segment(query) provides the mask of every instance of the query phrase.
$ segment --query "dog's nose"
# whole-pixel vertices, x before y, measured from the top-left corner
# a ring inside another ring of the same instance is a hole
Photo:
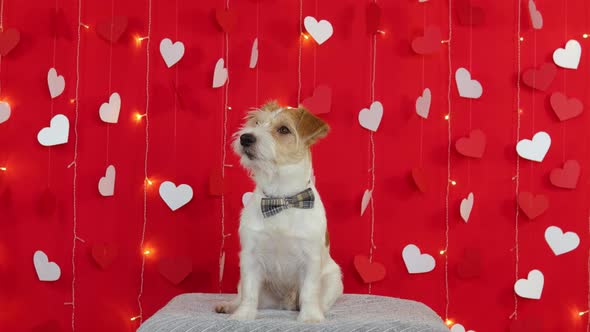
[[[256,142],[256,138],[253,134],[249,133],[245,133],[247,134],[242,134],[240,137],[240,144],[245,147],[248,147],[252,145]]]

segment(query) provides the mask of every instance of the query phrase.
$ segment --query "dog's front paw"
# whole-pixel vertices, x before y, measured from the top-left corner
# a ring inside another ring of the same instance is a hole
[[[255,309],[246,308],[241,306],[228,318],[235,320],[253,320],[256,318],[257,310]]]
[[[229,302],[224,302],[217,304],[215,307],[215,312],[218,313],[224,313],[228,314],[232,313],[235,309],[235,305],[233,303]]]
[[[322,312],[318,310],[303,310],[305,311],[301,311],[297,319],[298,321],[306,323],[317,323],[322,322],[325,318]]]

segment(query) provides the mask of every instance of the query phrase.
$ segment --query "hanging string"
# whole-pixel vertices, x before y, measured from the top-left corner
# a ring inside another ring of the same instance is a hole
[[[227,133],[228,111],[228,98],[230,79],[228,75],[224,89],[224,98],[223,121],[223,132],[222,155],[222,160],[221,169],[222,179],[224,182],[225,176],[226,159],[227,151]],[[222,290],[222,283],[224,266],[225,248],[225,239],[229,236],[225,232],[225,194],[222,190],[221,197],[221,240],[219,256],[219,294]],[[226,67],[229,73],[229,35],[226,31],[224,34],[225,46],[225,60]],[[226,0],[225,9],[229,11],[229,0]]]
[[[260,30],[259,26],[260,16],[260,1],[256,1],[256,32],[257,48],[259,48],[260,42]],[[259,67],[258,60],[256,65],[255,72],[255,103],[256,107],[259,107]]]
[[[452,0],[449,0],[448,25],[449,23],[448,52],[448,66],[449,70],[448,81],[447,102],[448,106],[447,133],[448,137],[447,154],[447,180],[445,198],[445,244],[444,248],[445,270],[445,319],[448,321],[450,300],[449,297],[448,257],[449,237],[449,202],[450,194],[451,172],[451,141],[452,137],[451,124],[452,119],[451,112],[451,98],[452,76],[453,71],[452,66],[451,48],[452,42]]]
[[[173,156],[174,174],[176,177],[177,169],[177,117],[178,99],[180,95],[179,90],[179,75],[178,66],[174,66],[174,87],[173,110],[174,121],[173,126]],[[175,41],[179,40],[178,39],[179,23],[179,15],[178,17],[179,9],[178,0],[175,0]]]
[[[374,134],[372,130],[370,133],[371,165],[371,197],[370,201],[371,211],[371,225],[370,240],[369,261],[372,262],[373,260],[373,254],[376,247],[374,241],[374,231],[375,215],[374,211],[375,207],[374,201],[375,179],[376,178],[375,171],[375,147]],[[372,48],[372,54],[371,77],[371,103],[375,102],[375,92],[376,70],[376,64],[377,50],[376,45],[377,35],[373,33]],[[368,293],[371,294],[372,290],[372,283],[369,283],[368,288]],[[376,0],[372,1],[376,4]]]
[[[302,66],[302,38],[303,30],[302,32],[303,18],[303,0],[299,0],[299,38],[298,61],[298,85],[297,100],[297,104],[298,106],[301,102],[302,79],[302,74],[301,70]]]
[[[424,119],[420,116],[420,121],[419,144],[419,166],[422,167],[423,163],[423,131]],[[425,55],[421,55],[421,93],[425,90]],[[426,30],[427,24],[426,10],[426,6],[423,6],[423,23],[424,31]]]
[[[567,125],[566,121],[561,121],[562,141],[562,162],[565,162],[567,145],[566,143]],[[568,1],[564,0],[564,39],[566,42],[568,39]],[[563,70],[563,94],[567,97],[567,70]]]
[[[517,15],[517,34],[516,38],[517,48],[517,80],[516,85],[517,91],[516,100],[517,98],[516,112],[517,118],[516,141],[516,145],[520,140],[521,116],[521,98],[520,94],[521,90],[521,14],[521,6],[520,1],[517,1],[518,12]],[[515,230],[515,244],[514,248],[515,256],[515,282],[518,282],[519,272],[519,226],[518,222],[519,216],[519,212],[518,197],[520,189],[520,158],[517,154],[516,157],[515,193],[515,220],[514,224]],[[514,320],[518,318],[518,295],[513,291],[514,303],[514,310],[510,318],[514,317]]]
[[[47,169],[47,187],[50,188],[51,174],[51,157],[52,147],[50,146],[46,148],[48,152]],[[52,58],[52,67],[55,68],[56,64],[56,53],[57,35],[57,31],[54,31],[53,37]],[[54,99],[50,97],[50,119],[54,118],[53,117],[54,111]],[[55,13],[57,16],[58,8],[58,0],[55,0]],[[2,1],[1,9],[3,13],[3,0]],[[0,23],[0,26],[3,27],[3,23]],[[1,18],[4,14],[0,14]]]
[[[110,36],[109,51],[109,58],[108,81],[108,93],[107,95],[110,103],[110,99],[112,88],[112,52],[113,54],[112,39],[114,26],[114,22],[111,21]],[[110,165],[109,164],[109,159],[110,137],[110,125],[108,122],[106,125],[106,166]],[[111,0],[111,20],[114,18],[114,0]]]
[[[145,89],[146,95],[145,114],[144,112],[145,122],[145,146],[144,161],[143,212],[143,221],[140,248],[143,252],[147,222],[147,201],[148,171],[149,136],[149,112],[150,90],[149,91],[150,83],[150,54],[152,15],[152,1],[148,0],[148,23],[147,38],[146,49],[146,84]],[[145,254],[142,254],[141,270],[140,277],[140,286],[137,301],[139,309],[139,322],[142,323],[143,319],[143,310],[141,298],[142,298],[144,287],[144,282],[145,262],[146,258]]]

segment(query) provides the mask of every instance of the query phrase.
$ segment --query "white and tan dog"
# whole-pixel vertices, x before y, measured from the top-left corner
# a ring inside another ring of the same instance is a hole
[[[243,320],[255,319],[258,309],[271,309],[300,310],[298,320],[305,322],[321,322],[325,314],[343,292],[341,270],[330,255],[325,209],[312,181],[312,168],[310,146],[329,132],[329,125],[303,108],[283,108],[272,102],[248,114],[244,126],[237,132],[233,147],[241,159],[242,165],[249,170],[256,184],[254,194],[242,211],[239,232],[241,245],[240,260],[240,280],[237,297],[231,302],[219,304],[215,309],[221,313],[232,313],[231,318]],[[295,197],[305,198],[297,202]],[[269,207],[274,202],[280,204]]]

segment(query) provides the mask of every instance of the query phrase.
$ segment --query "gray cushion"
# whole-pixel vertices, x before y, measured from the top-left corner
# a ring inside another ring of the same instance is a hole
[[[299,312],[276,310],[260,310],[256,320],[243,322],[228,319],[229,315],[225,314],[218,314],[213,311],[216,304],[222,301],[227,301],[233,298],[234,294],[180,294],[141,325],[137,332],[219,332],[248,331],[265,332],[272,331],[281,332],[320,331],[357,332],[367,331],[376,332],[418,332],[422,331],[437,332],[445,332],[449,331],[439,316],[425,305],[414,301],[379,296],[347,294],[341,297],[327,314],[324,322],[316,324],[306,324],[295,321]]]

